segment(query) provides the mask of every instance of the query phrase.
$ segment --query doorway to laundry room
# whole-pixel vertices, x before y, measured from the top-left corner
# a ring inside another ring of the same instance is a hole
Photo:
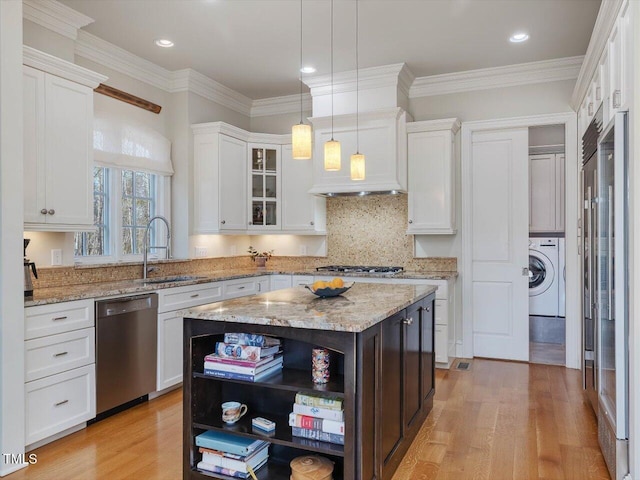
[[[565,261],[565,125],[546,125],[529,128],[529,338],[530,346],[529,359],[531,363],[565,365],[566,352],[565,291],[566,270]]]

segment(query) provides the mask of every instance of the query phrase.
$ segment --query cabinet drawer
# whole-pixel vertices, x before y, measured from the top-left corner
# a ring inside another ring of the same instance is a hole
[[[441,325],[448,326],[448,300],[435,300],[435,319],[434,321],[436,325]]]
[[[223,286],[222,282],[194,285],[158,290],[158,313],[177,310],[219,301],[223,300]]]
[[[435,325],[435,356],[436,362],[441,363],[448,364],[448,327],[445,325]]]
[[[225,299],[235,298],[250,295],[257,293],[257,288],[255,279],[250,279],[231,280],[224,282],[224,295]]]
[[[69,302],[31,307],[25,308],[25,340],[86,328],[94,327],[94,304],[93,300],[80,300],[82,301]]]
[[[304,285],[309,285],[313,284],[314,280],[314,276],[308,275],[292,275],[292,287],[294,287]],[[351,281],[349,278],[349,280],[344,277],[345,281]],[[331,279],[335,277],[327,277]]]
[[[75,426],[95,417],[95,365],[93,364],[24,384],[25,385],[26,407],[26,433],[25,444],[28,445]]]
[[[25,378],[27,382],[90,364],[95,362],[95,328],[89,328],[25,341]]]

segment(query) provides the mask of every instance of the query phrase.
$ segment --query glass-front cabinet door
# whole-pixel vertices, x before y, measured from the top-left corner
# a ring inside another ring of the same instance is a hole
[[[279,145],[259,144],[249,144],[249,157],[250,167],[249,190],[250,194],[249,203],[249,230],[273,230],[280,229],[281,221],[280,215],[281,209],[281,154]]]

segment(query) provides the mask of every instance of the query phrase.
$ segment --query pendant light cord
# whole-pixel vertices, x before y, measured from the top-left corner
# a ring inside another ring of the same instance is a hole
[[[303,71],[302,73],[303,63],[303,0],[300,0],[300,74],[299,72],[300,78],[300,124],[304,123],[303,122],[303,92],[302,77]]]
[[[333,72],[333,0],[331,0],[331,7],[330,11],[331,21],[330,20],[331,27],[330,32],[331,30],[331,38],[330,42],[331,50],[331,141],[333,141],[334,129],[334,95]]]
[[[360,1],[356,0],[356,22],[355,29],[356,37],[355,41],[356,53],[356,153],[359,154],[359,61],[358,54],[359,50],[358,46],[359,42],[359,16],[358,7]]]

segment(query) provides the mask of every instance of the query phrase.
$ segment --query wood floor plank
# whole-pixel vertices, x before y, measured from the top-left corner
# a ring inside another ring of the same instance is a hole
[[[607,480],[609,476],[598,445],[595,417],[582,392],[580,372],[555,366],[473,359],[470,371],[437,370],[434,406],[392,480],[528,480],[543,479]],[[38,463],[7,476],[7,480],[179,480],[182,474],[182,395],[179,389],[33,451],[38,455]]]

